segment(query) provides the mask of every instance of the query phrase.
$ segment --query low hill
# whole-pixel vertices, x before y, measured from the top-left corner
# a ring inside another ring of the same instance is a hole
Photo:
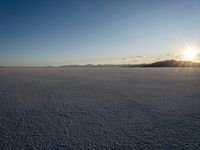
[[[167,60],[165,61],[161,61],[150,64],[144,64],[143,67],[200,67],[200,63],[196,63],[191,61],[181,61],[171,60]]]

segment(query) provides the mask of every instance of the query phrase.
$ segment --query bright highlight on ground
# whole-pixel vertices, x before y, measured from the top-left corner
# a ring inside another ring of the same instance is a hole
[[[185,59],[193,61],[191,60],[194,60],[196,58],[198,53],[196,49],[194,48],[189,47],[184,51],[184,55]]]

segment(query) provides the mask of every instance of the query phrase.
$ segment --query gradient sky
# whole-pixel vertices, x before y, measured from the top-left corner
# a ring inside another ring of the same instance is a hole
[[[178,57],[180,51],[189,45],[193,47],[200,48],[200,0],[0,0],[0,66],[24,66],[47,65],[77,64],[98,63],[124,63],[144,62],[150,59],[163,59],[166,57]]]

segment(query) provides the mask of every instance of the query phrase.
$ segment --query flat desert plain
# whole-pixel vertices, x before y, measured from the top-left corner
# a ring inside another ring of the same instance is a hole
[[[109,149],[190,149],[194,150],[200,148],[200,69],[196,68],[105,68],[100,68],[0,68],[0,149]]]

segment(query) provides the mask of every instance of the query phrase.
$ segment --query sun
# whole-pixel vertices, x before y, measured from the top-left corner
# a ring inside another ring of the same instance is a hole
[[[197,50],[194,48],[189,47],[184,51],[184,55],[185,59],[190,60],[194,60],[197,56]]]

